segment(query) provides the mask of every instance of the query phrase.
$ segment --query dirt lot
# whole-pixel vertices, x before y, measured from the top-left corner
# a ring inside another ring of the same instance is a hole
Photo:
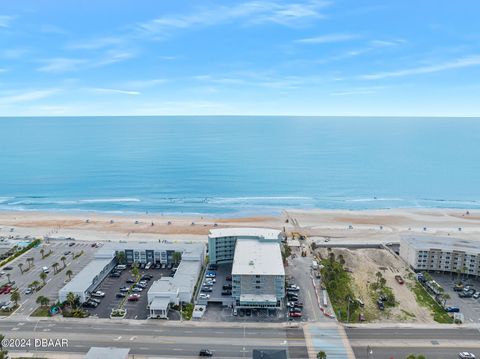
[[[408,283],[415,281],[408,278],[408,274],[411,273],[406,264],[387,250],[379,249],[355,249],[335,248],[331,249],[337,258],[340,254],[344,256],[345,266],[351,270],[354,281],[354,291],[358,297],[365,303],[364,312],[367,321],[434,323],[433,319],[429,311],[417,304],[414,293],[408,287]],[[386,280],[388,287],[392,288],[393,292],[398,303],[396,307],[382,311],[378,310],[373,298],[369,289],[369,284],[376,281],[375,273],[381,272]],[[328,254],[327,249],[323,248],[318,250],[323,258],[327,258]],[[395,279],[395,275],[401,275],[405,282],[402,286]]]

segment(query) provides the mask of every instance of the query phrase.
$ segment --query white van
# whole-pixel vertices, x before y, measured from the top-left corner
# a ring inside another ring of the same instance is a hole
[[[117,270],[125,270],[127,268],[126,265],[125,265],[119,264],[121,265],[118,265],[114,268]]]
[[[45,273],[49,273],[49,271],[48,267],[44,266],[43,268],[42,266],[42,271]]]

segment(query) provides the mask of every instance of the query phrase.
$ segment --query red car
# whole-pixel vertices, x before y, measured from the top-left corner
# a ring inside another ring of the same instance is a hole
[[[12,287],[6,287],[3,292],[3,294],[10,294],[11,290],[12,292]]]
[[[298,318],[302,317],[302,313],[300,312],[290,312],[289,315],[291,317],[298,317]]]
[[[138,301],[140,297],[140,295],[136,294],[131,294],[130,296],[129,294],[128,301]]]

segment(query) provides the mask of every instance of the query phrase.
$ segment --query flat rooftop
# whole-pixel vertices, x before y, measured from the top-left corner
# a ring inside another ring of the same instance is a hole
[[[110,242],[105,244],[101,249],[105,251],[110,250],[116,251],[117,250],[124,250],[128,249],[135,250],[169,250],[178,251],[197,252],[197,251],[201,252],[205,249],[205,244],[197,242],[196,243],[188,242],[163,242],[153,241],[147,242],[122,241],[118,242]]]
[[[94,259],[85,266],[79,273],[74,276],[72,280],[65,285],[61,290],[67,292],[72,292],[76,293],[80,291],[84,291],[92,284],[94,279],[113,259],[113,255],[109,258],[98,258]]]
[[[461,251],[473,254],[480,254],[480,240],[469,240],[450,237],[419,236],[405,236],[401,239],[413,247],[419,250],[423,250],[438,249],[445,251]]]
[[[235,275],[285,275],[281,252],[279,243],[277,242],[260,241],[255,239],[243,239],[236,242],[235,252],[233,261],[232,274]]]
[[[104,347],[91,347],[84,358],[89,359],[103,359],[107,358],[112,359],[127,359],[129,354],[130,349],[126,348]]]
[[[211,229],[209,233],[209,238],[234,237],[259,237],[265,239],[277,240],[280,238],[281,232],[280,230],[265,228],[252,228],[243,227],[239,228],[229,228]]]

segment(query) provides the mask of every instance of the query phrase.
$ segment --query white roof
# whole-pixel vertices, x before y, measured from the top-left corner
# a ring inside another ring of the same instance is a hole
[[[84,358],[89,359],[102,359],[106,358],[113,359],[127,359],[130,349],[126,348],[104,347],[91,347]]]
[[[278,242],[261,241],[253,239],[243,239],[237,241],[235,251],[232,270],[232,275],[285,275],[280,246]]]
[[[460,239],[452,237],[444,237],[422,236],[406,236],[401,238],[410,244],[409,245],[419,250],[423,250],[438,249],[444,251],[461,251],[465,252],[469,254],[480,254],[480,240],[472,240]]]
[[[85,266],[79,273],[74,276],[72,280],[65,285],[61,290],[66,293],[71,292],[75,293],[84,292],[92,285],[94,280],[98,274],[100,274],[105,267],[111,263],[113,256],[110,258],[94,259]]]
[[[165,277],[153,282],[153,283],[148,291],[149,294],[156,295],[165,294],[167,293],[175,295],[178,293],[178,289],[176,285],[174,285],[173,280],[173,278],[169,277]]]
[[[168,297],[155,297],[150,304],[150,309],[153,310],[167,310],[168,306],[170,303],[170,298]]]
[[[211,229],[209,233],[209,238],[234,237],[260,237],[266,239],[279,240],[281,232],[282,231],[274,229],[266,228],[253,228],[242,227],[238,228],[229,228]]]

